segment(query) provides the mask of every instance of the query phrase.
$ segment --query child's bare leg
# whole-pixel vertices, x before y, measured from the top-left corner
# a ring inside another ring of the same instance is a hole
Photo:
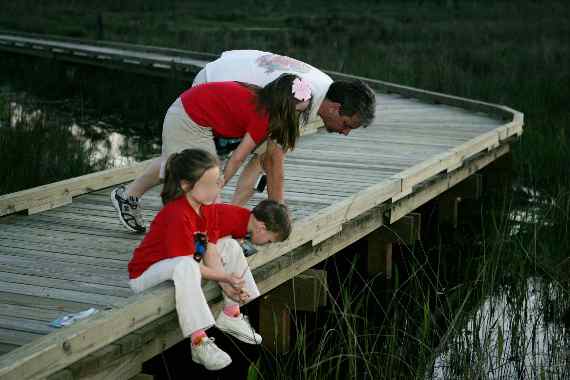
[[[137,177],[127,188],[127,196],[133,196],[139,198],[141,197],[149,190],[160,183],[160,173],[161,165],[165,162],[167,158],[161,156],[150,163],[142,174]]]

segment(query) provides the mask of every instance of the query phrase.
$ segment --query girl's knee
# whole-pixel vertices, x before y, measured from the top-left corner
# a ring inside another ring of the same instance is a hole
[[[196,279],[197,281],[201,281],[201,277],[200,268],[198,262],[197,263],[191,255],[187,257],[181,257],[179,261],[176,265],[173,272],[173,280],[176,282],[177,279]]]
[[[239,255],[243,256],[243,252],[241,247],[238,242],[234,239],[230,238],[224,238],[219,240],[217,246],[218,246],[218,250],[221,255],[225,255],[233,257]]]

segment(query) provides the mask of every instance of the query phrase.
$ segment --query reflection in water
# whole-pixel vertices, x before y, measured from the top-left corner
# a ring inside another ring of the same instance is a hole
[[[16,191],[112,167],[124,166],[159,154],[162,122],[166,110],[173,100],[191,84],[179,78],[159,78],[61,62],[56,60],[24,57],[15,55],[0,53],[0,152],[2,159],[0,163],[0,194]]]
[[[471,317],[464,328],[451,339],[448,350],[437,357],[434,364],[433,379],[463,378],[466,374],[465,368],[471,372],[469,378],[513,379],[532,378],[560,378],[564,374],[568,374],[570,338],[570,332],[561,322],[561,308],[564,296],[562,287],[545,279],[534,277],[527,280],[525,284],[504,288],[499,293],[488,298]],[[457,369],[461,369],[459,373],[455,373]]]
[[[80,118],[69,110],[73,106],[72,102],[45,102],[34,100],[30,102],[28,94],[24,100],[22,94],[15,97],[12,93],[6,103],[7,109],[4,113],[6,117],[0,120],[0,148],[3,158],[0,170],[4,182],[0,187],[0,193],[7,193],[43,184],[108,168],[126,166],[160,153],[160,140],[134,135],[126,136],[116,124],[122,121],[115,117],[109,121],[99,120],[84,111]]]

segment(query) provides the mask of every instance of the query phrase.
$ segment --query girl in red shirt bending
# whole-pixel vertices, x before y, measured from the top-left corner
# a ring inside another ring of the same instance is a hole
[[[170,156],[166,168],[165,184],[161,194],[164,205],[151,224],[149,232],[134,252],[128,266],[131,288],[137,293],[168,280],[174,281],[177,314],[183,335],[191,338],[192,360],[211,370],[221,369],[231,363],[231,358],[207,337],[205,330],[214,325],[248,344],[261,344],[261,337],[252,328],[239,310],[239,304],[259,296],[259,292],[242,251],[237,242],[231,239],[217,239],[229,235],[240,238],[251,232],[253,243],[260,244],[287,239],[291,229],[290,220],[285,206],[273,201],[262,201],[252,212],[239,206],[213,203],[219,193],[220,179],[219,162],[215,156],[203,150],[188,149]],[[201,278],[217,281],[222,288],[224,297],[224,308],[215,322],[201,288]]]
[[[145,232],[145,226],[140,209],[139,198],[152,187],[159,183],[165,162],[171,154],[189,148],[204,149],[216,155],[214,137],[235,138],[241,139],[239,146],[233,151],[224,169],[222,187],[230,180],[251,152],[258,154],[264,154],[268,179],[268,198],[283,203],[283,168],[284,154],[294,148],[299,134],[299,117],[308,117],[310,111],[311,91],[308,82],[292,74],[284,74],[262,88],[236,82],[212,82],[193,87],[184,92],[169,108],[164,120],[162,135],[162,156],[151,163],[143,174],[127,187],[119,187],[112,191],[111,198],[123,225],[128,229],[135,232]]]

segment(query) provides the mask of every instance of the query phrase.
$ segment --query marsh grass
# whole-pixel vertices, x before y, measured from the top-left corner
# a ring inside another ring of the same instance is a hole
[[[315,316],[291,311],[297,334],[296,343],[288,354],[276,355],[265,351],[260,362],[251,371],[259,379],[500,379],[512,378],[563,379],[570,375],[568,349],[570,342],[569,320],[570,302],[567,274],[569,267],[566,241],[561,241],[560,251],[551,251],[547,242],[553,232],[554,224],[546,225],[555,212],[531,221],[513,220],[513,202],[496,199],[482,221],[484,226],[476,241],[451,241],[447,232],[429,246],[419,245],[402,250],[397,273],[389,290],[380,278],[371,279],[361,275],[359,247],[349,248],[328,263],[330,288],[328,298],[329,304]],[[500,213],[496,213],[497,202],[504,206]]]

